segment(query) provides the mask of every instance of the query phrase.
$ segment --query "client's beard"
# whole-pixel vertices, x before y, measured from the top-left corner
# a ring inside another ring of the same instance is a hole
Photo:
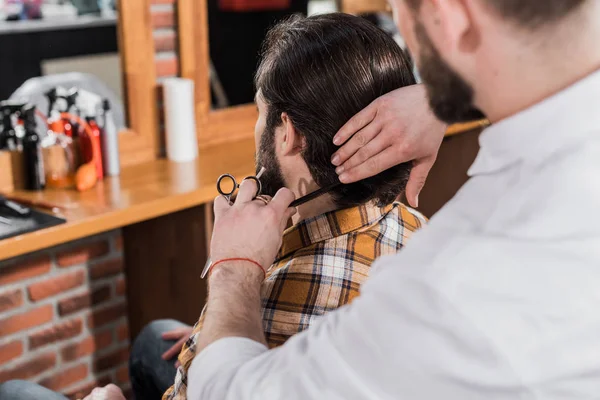
[[[262,186],[262,194],[263,194],[273,197],[281,188],[285,187],[285,183],[279,162],[278,162],[275,150],[275,137],[274,128],[267,126],[264,133],[262,134],[256,159],[256,169],[257,175],[262,168],[266,169],[260,179]]]
[[[420,45],[419,64],[419,73],[426,86],[431,108],[436,116],[441,120],[447,123],[453,123],[484,118],[484,114],[474,106],[474,91],[470,84],[451,68],[443,59],[428,35],[426,30],[421,21],[416,21],[415,32]]]

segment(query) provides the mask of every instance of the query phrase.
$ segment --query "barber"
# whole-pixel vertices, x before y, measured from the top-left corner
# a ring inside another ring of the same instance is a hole
[[[378,261],[358,300],[331,314],[275,351],[266,349],[261,323],[259,287],[264,273],[247,261],[222,261],[211,275],[205,324],[199,339],[199,352],[189,372],[188,399],[250,399],[489,399],[590,399],[600,394],[600,171],[600,0],[390,0],[404,37],[416,60],[436,117],[448,123],[479,116],[478,108],[495,124],[481,135],[481,150],[469,173],[472,178],[399,255]],[[410,202],[414,205],[443,137],[444,127],[419,107],[424,98],[422,86],[384,96],[355,118],[338,133],[339,144],[344,143],[333,162],[340,167],[340,179],[346,183],[372,175],[396,163],[415,158],[415,168],[407,190]],[[247,258],[268,266],[276,255],[294,195],[283,188],[268,205],[252,200],[256,187],[247,180],[232,207],[219,197],[215,203],[216,218],[211,250],[213,260]],[[427,120],[425,132],[412,125]]]
[[[459,399],[589,399],[600,393],[600,168],[600,0],[397,0],[391,1],[403,35],[416,58],[434,113],[448,123],[478,116],[478,108],[495,124],[482,134],[480,154],[469,172],[472,179],[411,243],[399,255],[376,262],[373,275],[354,304],[324,317],[322,321],[275,351],[267,351],[262,333],[259,289],[263,271],[243,260],[220,263],[210,278],[208,305],[199,353],[189,371],[189,399]],[[346,142],[334,159],[344,182],[365,178],[409,157],[417,159],[407,196],[414,205],[444,134],[442,127],[430,122],[431,130],[407,137],[406,132],[419,132],[409,125],[432,119],[425,113],[415,114],[406,91],[386,95],[350,122],[339,134],[339,144]],[[245,182],[233,207],[220,197],[215,202],[216,221],[211,249],[212,259],[248,258],[269,266],[277,251],[294,196],[283,188],[267,206],[252,199],[256,189],[252,182]],[[416,87],[410,98],[418,105],[423,95]]]

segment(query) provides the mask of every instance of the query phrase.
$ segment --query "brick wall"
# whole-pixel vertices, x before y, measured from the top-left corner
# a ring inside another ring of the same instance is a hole
[[[113,382],[129,392],[128,364],[129,346],[122,250],[122,241],[120,231],[114,231],[15,259],[0,262],[0,382],[15,379],[30,380],[74,398],[85,396],[93,387]]]

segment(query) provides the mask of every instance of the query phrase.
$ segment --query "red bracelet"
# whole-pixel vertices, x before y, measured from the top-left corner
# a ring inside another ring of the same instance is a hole
[[[210,268],[209,270],[209,274],[216,266],[222,263],[227,262],[243,261],[251,263],[255,265],[260,268],[260,269],[263,273],[264,277],[265,280],[266,276],[266,271],[262,266],[261,264],[251,259],[247,258],[229,258],[227,259],[223,259],[213,263]]]

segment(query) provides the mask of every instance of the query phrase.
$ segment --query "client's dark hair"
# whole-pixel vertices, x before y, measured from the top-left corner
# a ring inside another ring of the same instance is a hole
[[[256,76],[255,83],[269,109],[265,134],[274,134],[274,128],[282,124],[281,113],[286,112],[297,131],[306,139],[306,146],[302,155],[316,183],[322,188],[336,182],[338,178],[330,159],[337,149],[332,140],[337,131],[352,117],[379,97],[398,88],[416,83],[409,59],[395,41],[372,23],[361,18],[345,14],[327,14],[305,18],[296,16],[277,25],[268,33],[263,50],[262,60]],[[338,208],[349,207],[375,200],[380,204],[390,204],[404,190],[412,164],[408,163],[394,167],[371,178],[349,185],[342,185],[331,192]]]

